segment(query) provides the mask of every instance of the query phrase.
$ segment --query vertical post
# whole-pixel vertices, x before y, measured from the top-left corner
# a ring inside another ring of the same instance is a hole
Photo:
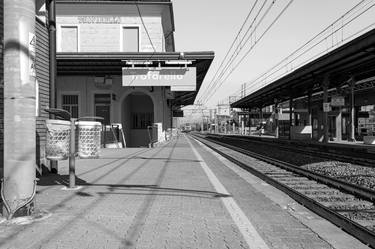
[[[292,138],[292,134],[293,120],[293,99],[294,98],[290,97],[289,102],[289,140],[293,139]]]
[[[311,131],[310,138],[312,138],[313,127],[312,126],[312,106],[311,102],[312,94],[311,89],[308,93],[308,125],[311,126]]]
[[[350,82],[350,88],[351,92],[350,101],[351,101],[350,106],[350,127],[350,136],[349,141],[355,142],[355,106],[354,91],[355,83],[354,79],[351,79]]]
[[[204,133],[204,120],[202,116],[201,129],[201,133]]]
[[[323,115],[324,135],[323,140],[324,143],[328,143],[329,134],[328,125],[328,112],[324,110]],[[329,80],[329,76],[327,75],[325,75],[322,85],[323,89],[323,103],[328,103],[328,92]]]
[[[49,40],[49,67],[50,73],[49,71],[50,85],[50,108],[56,108],[56,93],[55,89],[56,83],[56,49],[56,15],[55,0],[47,0],[48,12],[48,18]]]
[[[57,70],[56,63],[56,15],[55,0],[47,0],[48,19],[49,39],[49,68],[50,92],[49,96],[50,100],[49,104],[49,108],[56,108],[56,92],[55,88],[56,82],[56,74]],[[57,173],[58,169],[58,161],[51,160],[50,163],[51,168],[51,172]],[[54,115],[49,115],[52,116]]]
[[[275,130],[275,138],[279,138],[279,127],[278,112],[278,104],[276,100],[275,102],[275,127],[276,125]]]
[[[245,122],[243,118],[241,121],[241,135],[245,135],[245,123],[244,125]]]
[[[32,197],[35,181],[36,147],[36,121],[35,114],[36,98],[35,45],[35,0],[9,0],[3,1],[4,5],[4,71],[4,128],[3,132],[4,136],[4,198],[12,209],[20,206]],[[27,207],[21,208],[19,215],[28,215],[32,211],[31,204]]]
[[[75,124],[76,120],[75,118],[71,118],[71,126],[70,143],[70,147],[69,166],[69,188],[75,188]]]
[[[215,108],[215,134],[219,133],[218,132],[218,122],[217,111]]]
[[[248,135],[250,135],[251,121],[250,113],[251,109],[249,107],[248,110],[248,121],[247,119],[248,125],[248,132],[249,130]]]
[[[339,112],[337,116],[336,117],[336,137],[337,141],[341,141],[342,139],[342,108],[340,105],[339,110]]]

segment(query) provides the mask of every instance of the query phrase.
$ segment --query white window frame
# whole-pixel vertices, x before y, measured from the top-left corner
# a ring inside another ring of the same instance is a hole
[[[124,28],[138,28],[138,45],[139,51],[137,52],[143,52],[141,45],[142,44],[141,39],[142,41],[142,29],[141,25],[137,24],[128,24],[126,25],[120,25],[120,52],[125,52],[123,46],[123,32]]]
[[[80,44],[81,44],[80,39],[80,25],[76,24],[58,24],[57,27],[57,39],[56,43],[57,48],[57,52],[62,52],[62,44],[61,40],[62,32],[62,28],[67,27],[76,27],[77,29],[77,52],[79,52],[81,51]]]
[[[58,95],[57,102],[57,104],[58,108],[62,109],[62,105],[63,105],[62,101],[63,99],[63,95],[78,95],[78,117],[82,116],[82,110],[83,108],[81,100],[81,92],[77,91],[60,91]]]

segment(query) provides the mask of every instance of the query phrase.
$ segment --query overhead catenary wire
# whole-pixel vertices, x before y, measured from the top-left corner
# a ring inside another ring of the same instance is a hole
[[[234,71],[242,62],[252,50],[259,42],[265,35],[273,26],[280,18],[290,6],[294,0],[290,0],[288,3],[281,11],[271,23],[263,32],[258,39],[256,39],[254,43],[241,58],[240,61],[237,62],[234,67],[232,67],[231,71],[227,74],[225,78],[219,82],[215,89],[212,89],[211,93],[207,96],[206,95],[206,100],[210,99],[217,91],[221,86],[228,78]]]
[[[209,94],[211,90],[216,88],[216,86],[223,75],[234,58],[236,58],[240,52],[246,44],[247,43],[243,43],[243,41],[257,20],[259,15],[260,15],[267,2],[267,0],[263,2],[263,3],[256,14],[251,23],[247,29],[245,34],[235,49],[230,57],[229,61],[225,64],[224,68],[220,71],[218,78],[213,77],[209,85],[203,93],[204,94],[200,94],[200,100],[204,98],[209,95]],[[253,29],[253,30],[250,34],[250,38],[255,32],[255,31],[258,27],[275,2],[277,0],[273,0],[270,5],[256,25]],[[238,49],[241,43],[243,46],[242,45],[238,51]],[[251,13],[252,11],[255,8],[251,8]],[[235,43],[236,39],[235,38],[233,43]],[[223,64],[225,60],[224,59],[222,64]],[[245,21],[243,25],[244,26],[245,25]],[[240,36],[238,34],[236,37]]]
[[[344,21],[341,26],[322,38],[314,44],[308,47],[308,45],[323,35],[328,31],[330,31],[331,27],[336,24],[340,21],[344,20],[344,18],[353,12],[357,9],[359,5],[360,5],[367,0],[362,0],[343,15],[339,18],[329,25],[323,30],[314,36],[305,43],[275,65],[264,73],[252,81],[246,82],[249,85],[245,88],[248,90],[252,89],[256,83],[259,83],[259,81],[263,81],[263,78],[269,78],[275,74],[283,69],[286,65],[283,65],[279,68],[278,67],[283,63],[287,61],[287,65],[290,64],[292,63],[324,41],[330,36],[346,26],[352,22],[366,12],[372,8],[375,4],[372,5],[353,17],[348,21]],[[350,37],[344,39],[342,37],[341,43],[350,38]],[[305,51],[298,54],[303,48],[307,47]],[[308,60],[301,63],[301,65],[312,59],[310,58]],[[319,55],[327,51],[323,51],[318,54]],[[312,58],[314,58],[318,55],[314,55]],[[277,68],[278,68],[276,71],[272,71]],[[296,55],[292,60],[291,58]],[[371,27],[372,25],[367,26]],[[366,29],[361,30],[367,30]]]
[[[237,57],[241,51],[244,47],[245,46],[240,47],[237,45],[235,52],[234,52],[219,76],[219,78],[215,81],[219,81],[227,71],[230,66]],[[254,35],[255,37],[256,31],[257,29],[269,12],[273,6],[275,2],[276,1],[272,1],[270,5],[260,19],[257,24],[253,29],[253,30],[250,34],[246,40],[244,44],[246,44],[250,38]],[[257,15],[254,19],[253,23],[251,24],[249,28],[246,32],[244,36],[241,40],[239,44],[243,44],[242,43],[248,32],[252,26],[263,8],[264,8],[266,1],[265,1]],[[253,39],[256,40],[256,38]],[[239,50],[236,49],[240,48],[239,49]]]
[[[221,62],[212,79],[209,84],[205,89],[205,93],[201,94],[203,97],[210,88],[215,81],[215,79],[217,75],[222,67],[232,49],[240,35],[242,31],[254,10],[259,0],[256,0],[252,6],[245,19],[239,31],[238,31],[236,36],[226,54]],[[248,29],[249,30],[252,26],[252,24],[251,24]],[[265,0],[263,5],[267,2]],[[256,18],[255,16],[254,21]]]
[[[255,79],[251,81],[245,83],[247,86],[244,91],[251,93],[249,90],[255,91],[253,87],[260,87],[263,80],[263,86],[267,83],[266,80],[271,81],[275,80],[285,74],[271,78],[275,74],[283,69],[290,64],[290,65],[302,56],[309,52],[318,45],[325,41],[331,36],[338,33],[341,28],[341,32],[343,35],[343,28],[365,13],[369,10],[374,7],[373,1],[362,0],[346,12],[320,32],[290,54],[270,69]],[[341,37],[341,41],[337,39],[336,43],[331,45],[331,48],[350,39],[374,26],[375,23],[373,23],[344,39],[344,36]],[[293,65],[297,68],[327,52],[327,50],[325,50],[304,61],[298,65]],[[307,46],[319,37],[319,41],[310,46]],[[336,25],[340,24],[341,26],[335,29],[333,27]],[[242,89],[235,92],[235,95],[240,93]],[[301,52],[306,46],[306,51]],[[287,63],[282,65],[281,64],[287,61]],[[295,58],[291,59],[293,56],[297,56]],[[328,32],[326,36],[323,35]],[[370,6],[368,5],[373,4]],[[362,9],[367,8],[364,10]],[[273,70],[278,69],[275,71]]]

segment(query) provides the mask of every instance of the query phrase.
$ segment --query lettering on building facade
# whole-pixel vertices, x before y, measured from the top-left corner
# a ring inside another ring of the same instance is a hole
[[[117,16],[78,16],[78,23],[85,24],[120,24],[121,22],[121,18]]]

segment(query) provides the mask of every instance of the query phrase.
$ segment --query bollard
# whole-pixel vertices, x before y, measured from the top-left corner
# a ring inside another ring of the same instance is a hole
[[[76,120],[77,119],[73,118],[71,120],[71,131],[70,136],[71,134],[70,145],[69,166],[69,188],[75,188],[75,124]]]

